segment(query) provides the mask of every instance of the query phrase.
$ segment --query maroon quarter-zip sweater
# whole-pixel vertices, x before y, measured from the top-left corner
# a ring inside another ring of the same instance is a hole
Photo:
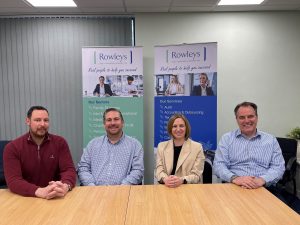
[[[10,190],[15,193],[25,196],[35,196],[35,191],[40,187],[46,187],[50,181],[56,181],[60,180],[64,183],[66,183],[74,187],[76,182],[76,173],[68,145],[64,138],[48,133],[41,145],[38,146],[32,139],[29,133],[28,133],[7,144],[4,150],[3,157],[4,173],[7,184]]]

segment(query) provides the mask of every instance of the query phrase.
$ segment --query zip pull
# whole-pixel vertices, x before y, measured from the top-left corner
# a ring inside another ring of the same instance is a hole
[[[40,145],[38,145],[38,150],[37,148],[38,152],[38,159],[40,162],[41,157],[40,159]]]

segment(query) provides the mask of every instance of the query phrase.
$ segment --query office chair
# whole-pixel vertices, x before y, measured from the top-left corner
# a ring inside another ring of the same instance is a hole
[[[293,193],[296,197],[297,194],[296,181],[297,158],[297,142],[295,139],[283,138],[277,137],[277,140],[281,148],[283,157],[284,157],[285,163],[285,171],[283,176],[281,180],[277,183],[277,187],[286,189],[286,184],[290,182],[291,180],[293,183]]]
[[[203,173],[203,183],[205,184],[212,183],[212,168],[215,152],[213,151],[208,150],[204,152],[205,156],[205,161]]]
[[[5,145],[9,143],[9,141],[0,141],[0,188],[4,188],[8,187],[6,185],[5,177],[4,176],[3,161],[3,152]]]
[[[203,173],[203,184],[211,184],[212,182],[212,162],[210,161],[211,160],[206,158],[205,161]]]

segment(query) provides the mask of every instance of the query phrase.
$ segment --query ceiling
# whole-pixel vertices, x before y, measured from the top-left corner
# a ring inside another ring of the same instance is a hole
[[[0,0],[0,16],[20,15],[55,14],[82,14],[86,15],[105,14],[131,14],[143,12],[209,12],[232,11],[277,11],[300,10],[300,0],[265,0],[262,5],[254,6],[255,5],[241,6],[217,6],[218,0],[74,0],[79,8],[34,8],[22,0]]]

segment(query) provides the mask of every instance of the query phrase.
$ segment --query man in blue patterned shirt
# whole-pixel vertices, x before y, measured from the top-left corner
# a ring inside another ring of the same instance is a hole
[[[108,108],[103,115],[103,121],[106,132],[106,135],[92,139],[84,150],[83,154],[79,163],[78,164],[78,175],[81,184],[86,186],[107,185],[130,185],[139,184],[142,182],[144,170],[143,153],[143,149],[139,141],[133,138],[128,136],[123,133],[124,120],[121,112],[117,109],[113,108]]]
[[[249,102],[243,102],[235,107],[234,111],[239,128],[222,136],[217,149],[214,161],[214,171],[216,175],[224,181],[233,183],[244,188],[253,189],[263,186],[270,186],[276,184],[281,179],[285,169],[285,164],[280,147],[275,137],[267,133],[257,130],[257,120],[258,122],[257,108],[256,104]]]

